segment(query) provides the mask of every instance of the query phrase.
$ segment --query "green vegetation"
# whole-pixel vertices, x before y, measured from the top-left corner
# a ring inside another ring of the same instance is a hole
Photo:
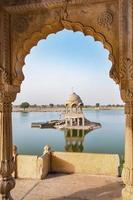
[[[30,107],[30,104],[28,102],[24,102],[22,103],[21,103],[20,107],[24,109],[25,111],[25,109]]]
[[[55,104],[51,103],[50,102],[49,107],[53,108],[55,106],[53,105]]]
[[[30,107],[32,111],[32,108],[37,110],[41,109],[39,110],[43,110],[47,109],[46,110],[51,108],[52,111],[52,107],[54,109],[64,109],[65,107],[65,105],[63,104],[54,104],[52,103],[40,105],[34,104],[30,105],[28,102],[24,102],[22,103],[20,104],[22,105],[14,105],[14,108],[19,109],[19,108],[23,108],[25,111],[25,109]],[[84,105],[84,108],[87,109],[96,109],[98,108],[100,110],[104,110],[119,109],[123,109],[124,107],[124,105],[114,104],[102,105],[99,103],[94,104],[96,105]]]
[[[100,103],[96,103],[96,106],[94,107],[99,108],[100,107]]]
[[[120,156],[120,161],[119,172],[119,176],[122,176],[122,172],[124,167],[125,161],[123,156]]]

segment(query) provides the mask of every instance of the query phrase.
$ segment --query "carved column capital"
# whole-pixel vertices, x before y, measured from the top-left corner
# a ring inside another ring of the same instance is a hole
[[[20,90],[20,88],[15,86],[9,85],[3,85],[5,86],[1,88],[0,91],[0,104],[4,103],[9,104],[7,103],[12,103],[15,99],[17,94]]]
[[[125,89],[121,89],[120,91],[122,100],[126,103],[131,104],[132,104],[133,100],[133,89],[131,88],[127,89],[129,88]]]

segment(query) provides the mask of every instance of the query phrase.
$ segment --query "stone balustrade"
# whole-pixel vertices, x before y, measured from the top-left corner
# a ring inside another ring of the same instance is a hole
[[[58,152],[51,152],[51,149],[48,145],[44,147],[44,151],[42,155],[43,156],[31,155],[18,155],[16,151],[14,152],[15,164],[15,171],[12,175],[16,178],[23,178],[40,179],[44,179],[50,171],[51,172],[72,173],[85,173],[93,175],[102,175],[115,176],[119,176],[119,169],[120,163],[119,156],[116,154],[110,154],[80,153]],[[14,149],[16,150],[15,146]]]
[[[42,155],[43,156],[31,155],[19,155],[18,156],[17,151],[13,151],[14,158],[15,162],[15,166],[14,170],[13,175],[15,178],[23,178],[40,179],[44,179],[47,175],[50,170],[50,158],[51,160],[50,152],[50,148],[48,145],[44,147],[44,151]],[[17,150],[17,148],[15,147],[12,149]]]

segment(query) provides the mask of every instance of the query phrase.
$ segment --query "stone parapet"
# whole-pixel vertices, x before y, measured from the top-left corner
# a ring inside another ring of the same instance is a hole
[[[102,175],[117,176],[119,175],[119,171],[120,161],[119,156],[116,154],[104,154],[86,153],[77,153],[59,152],[55,152],[53,153],[52,154],[52,167],[51,167],[53,172],[72,173],[85,173],[93,175]]]
[[[57,152],[52,152],[46,151],[40,158],[36,155],[17,155],[16,162],[16,178],[21,178],[40,179],[44,179],[47,175],[50,172],[69,173],[67,174],[74,173],[84,173],[92,175],[102,175],[115,176],[119,176],[119,167],[120,163],[119,156],[116,154],[101,154],[79,153]]]

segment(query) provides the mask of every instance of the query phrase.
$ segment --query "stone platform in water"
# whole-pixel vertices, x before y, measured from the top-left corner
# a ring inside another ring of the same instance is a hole
[[[92,122],[88,120],[85,117],[85,125],[83,126],[79,126],[75,125],[71,126],[69,124],[69,126],[67,125],[66,127],[65,120],[53,120],[46,122],[33,122],[31,125],[32,128],[49,128],[64,129],[69,129],[84,130],[92,130],[96,129],[101,128],[101,124],[100,123]]]

